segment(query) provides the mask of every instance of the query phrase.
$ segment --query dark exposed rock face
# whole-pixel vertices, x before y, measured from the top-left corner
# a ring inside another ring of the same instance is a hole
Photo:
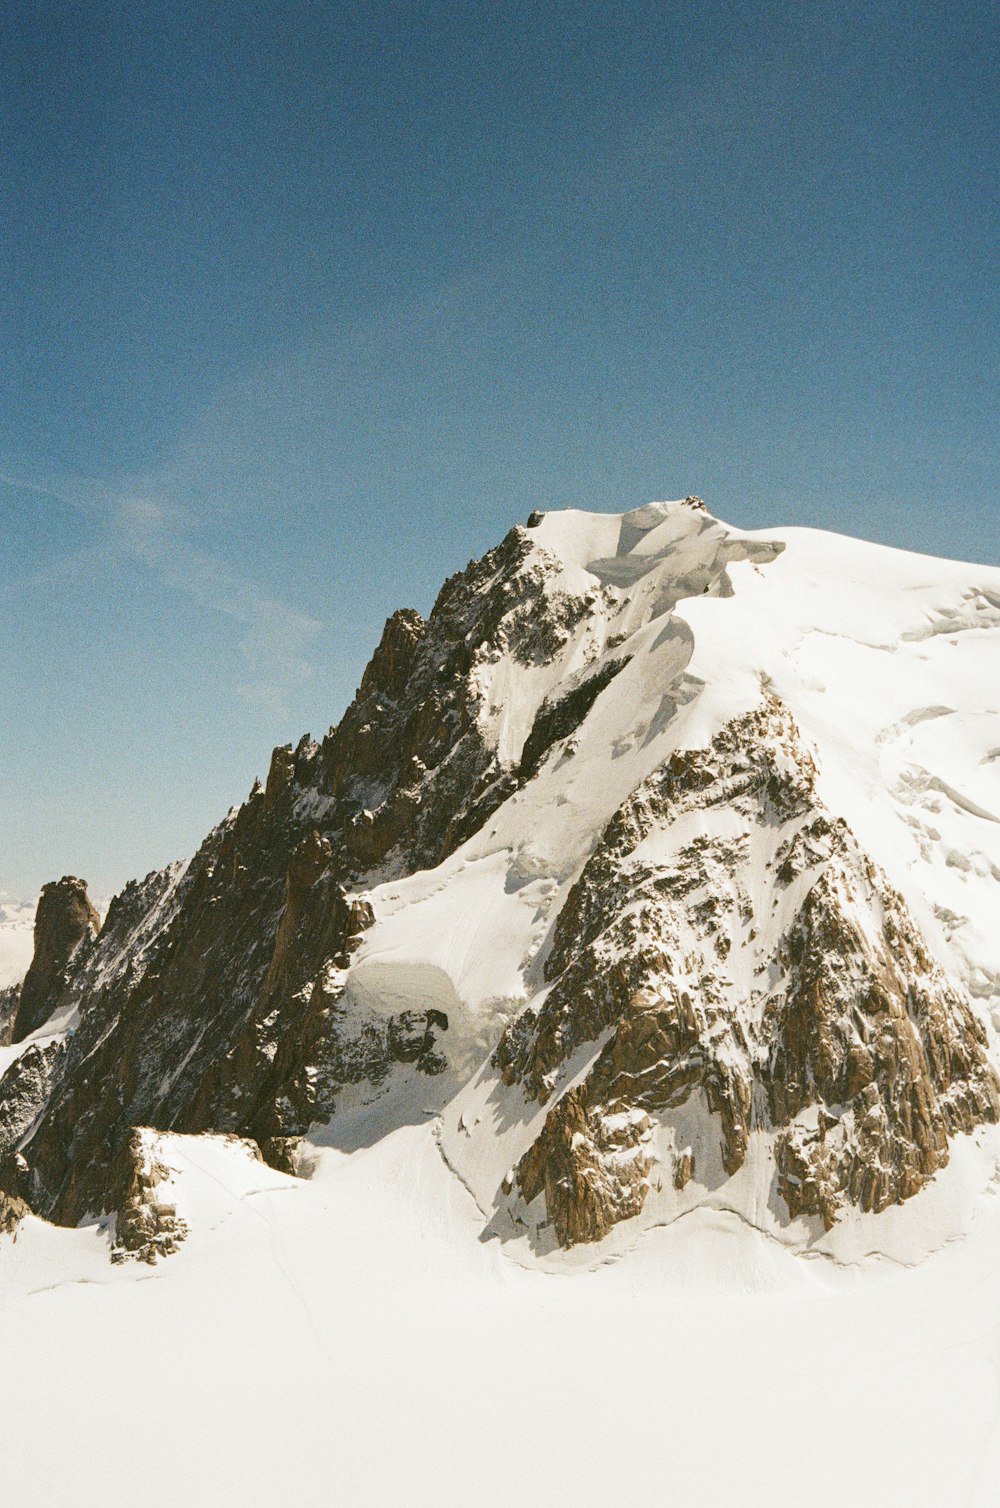
[[[64,982],[66,968],[78,947],[85,939],[96,937],[100,927],[100,918],[89,900],[85,882],[72,876],[43,886],[37,909],[34,927],[34,956],[21,987],[12,1037],[18,1043],[44,1023],[54,1009]]]
[[[67,1047],[63,1040],[54,1039],[48,1042],[30,1044],[9,1068],[3,1079],[3,1093],[0,1099],[0,1162],[11,1155],[24,1135],[29,1131],[52,1090]]]
[[[545,701],[537,713],[522,751],[519,772],[522,779],[529,779],[536,773],[549,749],[558,741],[567,738],[577,729],[589,712],[597,698],[628,662],[627,657],[607,662],[567,693]]]
[[[540,1009],[523,1013],[504,1033],[494,1055],[503,1078],[543,1104],[558,1093],[563,1066],[585,1043],[594,1042],[595,1060],[583,1081],[554,1101],[541,1134],[516,1169],[521,1195],[530,1203],[541,1191],[561,1245],[601,1239],[616,1222],[640,1212],[649,1189],[651,1116],[665,1120],[697,1093],[718,1120],[722,1169],[729,1176],[741,1169],[753,1131],[773,1132],[780,1192],[791,1216],[816,1213],[829,1228],[846,1204],[877,1212],[916,1193],[948,1158],[948,1136],[1000,1118],[1000,1086],[988,1061],[986,1030],[932,961],[902,899],[860,850],[846,826],[825,812],[815,790],[813,764],[787,711],[774,701],[725,727],[708,749],[677,753],[622,805],[559,915],[546,973],[552,985]],[[642,857],[642,842],[695,810],[705,814],[704,829],[666,863]],[[751,904],[751,849],[767,852],[768,897]],[[713,814],[738,812],[743,830],[738,837],[711,836]],[[676,1158],[672,1181],[683,1188],[695,1171],[685,1151]]]
[[[96,921],[78,881],[47,888],[39,914],[40,949],[21,993],[17,1032],[22,1036],[51,1012],[55,1002],[80,1007],[79,1027],[46,1058],[27,1057],[0,1080],[0,1155],[17,1147],[20,1163],[3,1181],[47,1217],[70,1223],[130,1197],[120,1176],[136,1126],[187,1132],[217,1131],[253,1138],[287,1166],[289,1144],[315,1120],[330,1116],[345,1085],[384,1083],[396,1068],[435,1076],[446,1064],[448,1019],[439,1011],[376,1015],[343,998],[349,958],[373,916],[362,892],[371,879],[436,864],[480,825],[518,783],[484,734],[482,716],[490,665],[508,653],[525,665],[546,663],[592,610],[598,588],[575,597],[553,587],[551,568],[524,528],[516,528],[495,550],[446,582],[427,622],[410,609],[391,616],[352,705],[324,740],[275,749],[267,782],[210,834],[191,862],[132,884],[113,902],[99,938],[91,948],[79,946]]]
[[[14,1024],[17,1012],[20,995],[21,985],[17,983],[0,990],[0,1046],[9,1046],[13,1039]]]
[[[358,876],[386,863],[394,849],[406,850],[396,868],[432,867],[475,831],[515,787],[516,777],[484,738],[480,714],[484,709],[483,672],[505,653],[525,665],[548,663],[595,606],[597,589],[575,596],[552,590],[545,564],[524,528],[517,528],[492,552],[446,582],[426,624],[411,610],[390,617],[352,707],[325,741],[319,755],[319,789],[337,803],[342,814],[341,839],[351,871]]]

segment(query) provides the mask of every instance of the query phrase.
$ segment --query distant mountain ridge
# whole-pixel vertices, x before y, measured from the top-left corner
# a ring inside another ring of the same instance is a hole
[[[21,901],[0,894],[0,989],[4,989],[22,979],[30,963],[33,949],[32,934],[35,907],[34,903]]]

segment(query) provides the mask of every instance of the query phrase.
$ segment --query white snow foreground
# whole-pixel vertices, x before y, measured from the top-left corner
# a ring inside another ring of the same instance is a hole
[[[728,1505],[736,1500],[753,1508],[807,1502],[819,1508],[995,1504],[1000,1460],[997,1371],[1000,1360],[1000,1205],[994,1191],[980,1203],[970,1235],[911,1268],[880,1260],[867,1271],[797,1258],[729,1213],[703,1210],[645,1236],[628,1259],[558,1278],[508,1262],[498,1242],[482,1243],[478,1209],[439,1157],[429,1128],[407,1127],[352,1155],[325,1150],[309,1183],[277,1173],[218,1138],[160,1137],[159,1154],[173,1172],[169,1192],[192,1232],[176,1255],[154,1267],[109,1265],[104,1231],[58,1229],[30,1217],[0,1248],[5,1367],[0,1371],[6,1500],[23,1504],[104,1505],[109,1495],[150,1505],[469,1505]]]
[[[478,833],[436,869],[381,884],[369,895],[376,919],[350,966],[346,997],[387,1012],[436,1009],[448,1015],[448,1072],[430,1079],[400,1068],[393,1093],[362,1091],[309,1139],[310,1180],[281,1175],[226,1138],[151,1135],[165,1177],[155,1195],[188,1230],[177,1254],[154,1266],[110,1264],[108,1222],[67,1232],[30,1217],[0,1244],[8,1492],[20,1503],[103,1502],[111,1485],[106,1460],[144,1503],[543,1504],[993,1504],[1000,1464],[1000,1156],[995,1127],[954,1138],[948,1162],[917,1195],[876,1215],[847,1210],[829,1232],[813,1216],[778,1220],[772,1203],[773,1146],[757,1135],[736,1175],[698,1181],[719,1136],[696,1096],[654,1134],[660,1151],[682,1130],[696,1153],[694,1178],[680,1191],[669,1181],[603,1241],[560,1251],[539,1243],[530,1222],[500,1239],[491,1223],[496,1189],[537,1135],[547,1108],[504,1086],[488,1057],[504,1025],[548,992],[543,973],[554,921],[614,812],[674,751],[704,749],[724,725],[773,696],[788,708],[815,760],[818,792],[905,899],[936,962],[984,1022],[994,1063],[1000,1022],[1000,570],[920,557],[809,530],[743,534],[684,503],[661,503],[623,515],[549,514],[531,532],[553,591],[594,591],[595,606],[551,663],[528,666],[505,654],[481,666],[485,735],[514,764],[545,700],[622,661],[584,719]],[[692,813],[649,838],[656,863],[669,863],[694,836],[718,837],[727,817]],[[598,1040],[565,1067],[563,1093],[593,1064]]]

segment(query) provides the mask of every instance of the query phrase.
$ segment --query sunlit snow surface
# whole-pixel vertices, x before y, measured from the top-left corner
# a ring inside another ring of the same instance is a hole
[[[100,1231],[59,1231],[32,1220],[1,1244],[5,1501],[22,1504],[264,1505],[593,1505],[788,1505],[931,1508],[994,1504],[1000,1472],[1000,1199],[984,1197],[969,1235],[911,1269],[885,1261],[861,1272],[797,1258],[730,1216],[700,1211],[667,1230],[648,1233],[625,1260],[559,1278],[510,1264],[496,1243],[479,1242],[479,1212],[439,1158],[430,1128],[406,1128],[352,1156],[326,1151],[310,1184],[286,1178],[211,1140],[164,1139],[179,1206],[195,1227],[180,1252],[155,1268],[111,1267]]]
[[[514,762],[543,697],[609,658],[630,656],[571,742],[440,868],[375,888],[375,918],[347,984],[365,1006],[445,1010],[453,1070],[439,1080],[406,1080],[387,1136],[382,1104],[346,1103],[332,1127],[315,1129],[317,1172],[309,1183],[281,1176],[220,1139],[162,1138],[179,1212],[192,1229],[180,1252],[155,1268],[110,1265],[107,1230],[58,1231],[32,1219],[0,1244],[6,1489],[18,1503],[101,1503],[402,1504],[896,1505],[994,1504],[1000,1494],[1000,1219],[995,1131],[955,1140],[950,1163],[917,1198],[878,1217],[848,1217],[825,1246],[770,1230],[755,1202],[753,1149],[727,1197],[664,1224],[625,1222],[605,1244],[541,1262],[516,1243],[484,1238],[484,1199],[518,1154],[498,1136],[469,1134],[491,1085],[477,1071],[502,1024],[542,987],[541,963],[560,904],[616,806],[677,747],[698,747],[770,689],[787,703],[818,760],[820,793],[904,894],[940,963],[971,996],[996,1045],[1000,984],[1000,570],[922,558],[809,530],[741,534],[675,503],[623,515],[549,514],[531,535],[563,590],[602,589],[600,604],[551,666],[522,667],[507,656],[480,667],[488,737]]]

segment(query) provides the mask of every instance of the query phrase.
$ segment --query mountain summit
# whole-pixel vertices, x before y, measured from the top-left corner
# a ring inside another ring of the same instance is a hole
[[[44,891],[35,961],[8,1012],[14,1024],[0,1062],[0,1180],[10,1206],[71,1226],[111,1211],[115,1256],[156,1259],[198,1225],[171,1164],[184,1135],[301,1178],[326,1157],[371,1146],[405,1126],[418,1127],[475,1201],[481,1233],[524,1264],[596,1263],[697,1210],[726,1211],[794,1251],[843,1258],[896,1240],[928,1248],[956,1230],[956,1209],[988,1184],[997,1159],[1000,942],[995,923],[1000,860],[1000,707],[992,690],[1000,635],[1000,571],[932,560],[806,529],[741,533],[689,498],[617,514],[539,513],[444,585],[428,619],[406,608],[392,615],[343,719],[323,739],[275,749],[267,779],[208,836],[193,859],[128,885],[99,929],[80,880]]]

